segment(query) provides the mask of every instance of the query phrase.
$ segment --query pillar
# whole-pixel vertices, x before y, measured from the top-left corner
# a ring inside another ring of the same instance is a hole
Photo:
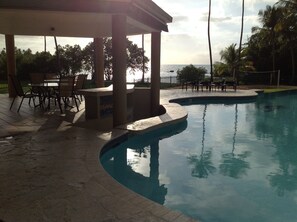
[[[153,32],[151,35],[151,112],[152,116],[159,115],[160,97],[160,62],[161,56],[160,58],[161,52],[161,33],[159,32]]]
[[[101,38],[97,37],[99,38],[94,38],[95,54],[95,59],[94,63],[95,69],[95,77],[94,75],[96,87],[104,87],[104,53],[103,42],[103,38]]]
[[[121,125],[127,122],[127,100],[126,79],[126,69],[127,63],[126,65],[127,60],[126,47],[126,15],[113,15],[112,20],[112,39],[113,71],[113,125],[116,126]]]
[[[13,97],[16,96],[16,93],[13,86],[11,81],[9,77],[9,75],[16,75],[16,67],[15,50],[14,35],[5,35],[6,48],[7,58],[7,73],[8,85],[8,89],[9,97]]]

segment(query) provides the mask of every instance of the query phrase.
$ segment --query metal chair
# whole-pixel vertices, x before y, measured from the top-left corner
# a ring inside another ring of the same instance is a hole
[[[80,101],[82,100],[82,95],[78,92],[79,90],[84,88],[84,84],[87,77],[87,75],[85,74],[81,74],[77,75],[75,84],[74,89],[74,93],[77,99]],[[80,100],[78,96],[80,96],[81,99]]]
[[[69,98],[72,98],[74,101],[78,112],[79,110],[79,108],[77,103],[77,99],[74,93],[74,90],[75,76],[66,76],[68,77],[64,77],[60,78],[60,80],[58,90],[56,95],[58,103],[61,113],[63,113],[62,107],[61,104],[61,99],[64,103],[64,108],[66,109],[67,107],[71,107],[73,106],[69,105]]]
[[[44,82],[45,77],[44,73],[30,73],[31,89],[31,93],[33,94],[37,94],[39,98],[39,104],[37,106],[44,108],[45,99],[47,98],[47,91],[42,87]]]
[[[22,98],[17,111],[18,113],[20,109],[24,99],[27,98],[29,99],[29,105],[32,98],[34,105],[35,108],[35,97],[38,97],[38,95],[34,93],[31,92],[31,90],[25,93],[24,92],[20,82],[16,75],[9,75],[9,77],[15,90],[16,94],[16,96],[14,97],[10,107],[10,111],[12,107],[16,98],[18,96]]]

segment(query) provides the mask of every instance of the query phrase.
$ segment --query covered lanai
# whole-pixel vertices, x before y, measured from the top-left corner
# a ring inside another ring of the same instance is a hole
[[[94,38],[96,55],[95,67],[96,71],[96,81],[97,87],[102,87],[104,83],[104,60],[102,40],[103,37],[112,37],[113,59],[113,125],[120,125],[127,122],[126,65],[126,36],[130,35],[145,34],[151,34],[151,79],[150,100],[151,114],[154,115],[158,114],[160,93],[160,65],[161,31],[168,31],[167,24],[172,22],[172,17],[169,15],[151,0],[42,0],[2,0],[0,3],[0,33],[5,35],[7,55],[7,75],[16,75],[14,47],[14,35],[47,36],[80,37],[89,37]],[[13,96],[14,92],[9,82],[9,96]]]

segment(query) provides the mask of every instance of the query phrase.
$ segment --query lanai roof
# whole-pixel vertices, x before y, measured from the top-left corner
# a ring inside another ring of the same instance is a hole
[[[84,37],[104,37],[111,36],[112,24],[112,14],[123,14],[127,15],[127,35],[131,35],[163,31],[168,31],[167,23],[172,22],[172,17],[150,0],[41,0],[0,0],[0,34],[28,35],[51,36]]]

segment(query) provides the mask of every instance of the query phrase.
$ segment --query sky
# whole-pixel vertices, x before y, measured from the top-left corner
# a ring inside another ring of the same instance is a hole
[[[208,5],[208,0],[154,0],[154,2],[170,15],[173,17],[173,22],[168,24],[169,32],[162,32],[161,39],[162,43],[161,50],[161,64],[210,64],[207,31]],[[240,37],[241,23],[241,0],[212,0],[212,11],[210,28],[212,49],[213,61],[220,61],[220,51],[234,43],[238,46]],[[244,23],[243,44],[251,35],[251,28],[254,26],[259,26],[258,15],[259,10],[264,10],[267,5],[273,5],[277,0],[245,0],[245,18]],[[34,52],[43,50],[43,37],[25,36],[15,36],[15,43],[17,48],[25,49],[29,48]],[[63,45],[69,44],[70,45],[78,44],[84,47],[93,39],[87,38],[75,38],[57,37],[58,44]],[[148,58],[150,58],[150,35],[146,34],[145,37],[144,49]],[[49,51],[54,52],[54,41],[53,37],[47,37],[47,46]],[[132,36],[128,38],[141,47],[141,36]],[[0,34],[0,49],[5,48],[4,36]]]

